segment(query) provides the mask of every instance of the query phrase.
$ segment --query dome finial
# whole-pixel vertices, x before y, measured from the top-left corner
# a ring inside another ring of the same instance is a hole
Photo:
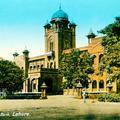
[[[25,44],[25,50],[27,50],[27,46]]]
[[[61,10],[61,0],[60,1],[59,6],[59,10]]]
[[[91,28],[87,36],[89,40],[89,38],[95,38],[96,36],[93,32]]]
[[[63,22],[63,21],[68,23],[69,21],[68,22],[68,17],[67,13],[64,12],[61,8],[61,3],[59,6],[59,10],[58,10],[53,14],[51,19],[51,23],[53,23],[59,20],[59,21]]]

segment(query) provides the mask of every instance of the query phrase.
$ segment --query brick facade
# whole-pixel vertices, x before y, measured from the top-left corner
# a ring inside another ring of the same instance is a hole
[[[26,78],[26,80],[23,85],[23,92],[36,92],[40,91],[40,87],[43,81],[45,81],[48,87],[50,93],[51,92],[55,92],[61,91],[61,86],[62,80],[58,75],[57,69],[59,68],[59,59],[63,51],[69,51],[69,49],[77,48],[76,47],[76,26],[75,24],[70,22],[66,14],[63,10],[58,10],[55,14],[51,19],[51,21],[44,26],[45,32],[45,54],[38,56],[30,58],[28,54],[26,56],[25,51],[27,50],[24,51],[22,56],[16,55],[18,56],[14,56],[14,59],[17,65],[22,69],[24,69]],[[91,54],[95,55],[94,66],[95,70],[94,74],[91,75],[91,82],[90,80],[88,91],[107,91],[107,81],[106,83],[107,76],[105,72],[102,77],[97,74],[100,59],[103,55],[104,49],[101,44],[101,39],[103,38],[97,38],[93,37],[95,38],[89,38],[89,42],[88,46],[79,48],[76,49],[82,50],[86,50]],[[116,83],[115,81],[111,83],[113,86],[112,91],[116,91]]]

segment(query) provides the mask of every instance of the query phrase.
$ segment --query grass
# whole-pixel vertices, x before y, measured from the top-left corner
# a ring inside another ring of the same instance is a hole
[[[120,120],[120,115],[116,114],[112,115],[94,114],[87,113],[83,114],[79,114],[78,110],[76,109],[71,109],[70,107],[70,109],[62,107],[50,107],[52,108],[46,107],[43,107],[39,108],[33,108],[27,109],[15,110],[16,114],[17,112],[28,113],[29,113],[29,116],[25,116],[23,117],[19,116],[15,117],[17,116],[12,116],[12,115],[14,111],[6,111],[9,112],[10,116],[9,117],[5,116],[7,117],[0,117],[0,120]]]
[[[74,97],[68,96],[48,96],[48,99],[44,100],[0,100],[0,115],[3,111],[3,113],[9,113],[9,116],[3,116],[5,117],[0,116],[0,120],[120,120],[120,103],[108,103],[95,101],[94,104],[91,100],[87,100],[85,104],[82,99],[75,99]],[[23,116],[13,116],[11,115],[15,112],[16,113],[29,113],[29,115],[27,117],[26,115],[22,117]]]

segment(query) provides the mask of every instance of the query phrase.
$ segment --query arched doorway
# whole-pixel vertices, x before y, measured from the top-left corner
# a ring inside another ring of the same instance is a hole
[[[52,89],[53,87],[53,83],[52,79],[49,78],[45,80],[45,82],[47,86],[47,92],[48,94],[52,94],[53,89]]]
[[[41,82],[40,87],[44,81],[47,87],[47,94],[52,94],[53,90],[53,79],[49,76],[42,78],[40,84]]]
[[[99,88],[102,89],[104,88],[104,82],[105,81],[101,80],[99,82]]]

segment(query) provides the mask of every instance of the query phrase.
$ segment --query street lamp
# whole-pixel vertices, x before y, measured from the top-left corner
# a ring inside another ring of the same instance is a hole
[[[81,96],[81,90],[83,87],[81,83],[80,84],[80,80],[76,87],[78,88],[78,96],[82,97]]]
[[[47,87],[45,83],[44,81],[41,87],[42,92],[41,95],[42,100],[43,99],[47,99],[47,96],[46,91]]]
[[[112,86],[113,88],[111,81],[109,79],[109,82],[107,86],[108,90],[108,92],[111,92]]]

